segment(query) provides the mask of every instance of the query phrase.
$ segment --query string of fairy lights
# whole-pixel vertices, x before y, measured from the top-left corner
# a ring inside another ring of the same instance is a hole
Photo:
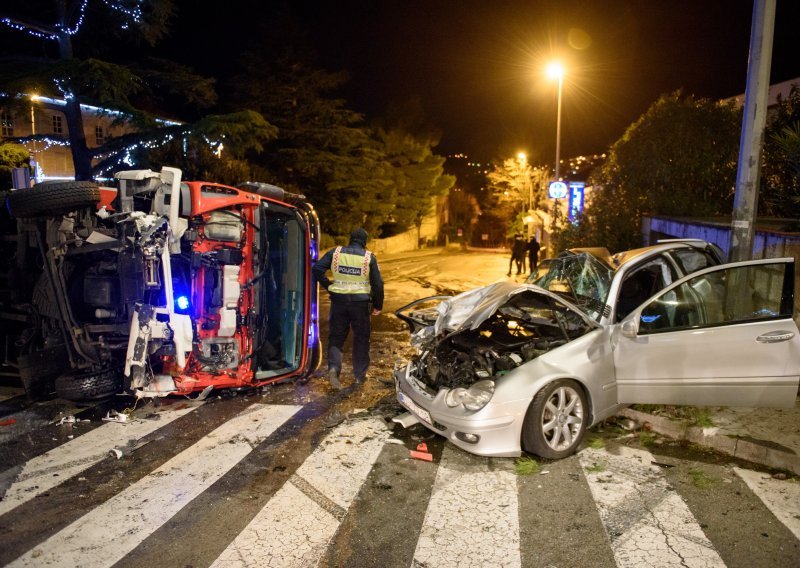
[[[80,29],[84,21],[89,0],[82,0],[77,10],[77,16],[72,27],[66,22],[59,22],[54,25],[52,32],[47,32],[38,27],[26,24],[9,17],[0,18],[0,23],[19,31],[25,32],[40,39],[55,40],[62,34],[75,35]],[[101,0],[108,8],[123,15],[122,28],[126,30],[131,23],[138,24],[143,21],[143,13],[142,8],[145,0],[130,0],[126,1],[114,0]]]
[[[29,23],[17,18],[7,17],[0,18],[0,24],[44,40],[56,40],[65,34],[71,36],[79,32],[85,20],[89,0],[82,0],[73,7],[74,22],[60,21],[51,26]],[[136,140],[125,146],[106,152],[99,151],[94,157],[103,164],[98,173],[107,173],[123,163],[134,167],[134,155],[137,151],[150,150],[164,146],[179,137],[183,137],[183,150],[187,150],[187,132],[175,133],[173,128],[173,132],[151,137],[146,140]],[[142,23],[143,19],[143,8],[145,0],[98,0],[109,9],[122,15],[122,28],[127,29],[129,25]],[[23,142],[33,156],[56,147],[69,147],[70,143],[67,137],[36,134],[33,129],[31,137]],[[32,102],[37,101],[57,106],[63,106],[76,100],[76,95],[68,84],[68,79],[53,79],[53,83],[61,96],[62,100],[45,97],[30,96]],[[219,140],[211,140],[204,135],[204,140],[209,146],[214,154],[221,158],[224,136]],[[81,104],[81,112],[86,111],[104,114],[125,115],[118,111]],[[155,119],[166,126],[177,126],[182,123],[163,119]],[[31,108],[31,119],[33,122],[33,108]],[[37,173],[39,169],[37,160]]]

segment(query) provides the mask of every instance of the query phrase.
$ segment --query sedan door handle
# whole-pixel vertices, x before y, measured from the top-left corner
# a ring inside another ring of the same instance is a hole
[[[789,340],[793,338],[795,334],[792,331],[780,330],[766,333],[761,335],[756,338],[757,341],[763,343],[774,343],[781,342]]]

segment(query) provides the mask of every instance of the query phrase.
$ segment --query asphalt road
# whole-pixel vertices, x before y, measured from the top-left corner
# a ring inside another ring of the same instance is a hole
[[[29,405],[10,388],[0,390],[0,424],[14,417],[14,423],[0,428],[0,566],[367,566],[600,566],[800,566],[800,515],[786,514],[800,499],[800,484],[716,454],[624,428],[612,421],[589,432],[584,448],[575,456],[556,462],[476,457],[465,453],[419,426],[404,430],[389,420],[402,411],[381,379],[409,353],[406,331],[390,311],[422,296],[459,291],[505,277],[507,255],[434,251],[379,258],[388,289],[385,312],[374,320],[371,379],[363,388],[332,391],[323,377],[243,393],[218,393],[203,402],[169,399],[137,407],[129,423],[102,421],[110,407],[121,409],[132,402],[122,396],[102,406],[82,408],[59,401]],[[424,443],[432,461],[412,459],[409,452]]]

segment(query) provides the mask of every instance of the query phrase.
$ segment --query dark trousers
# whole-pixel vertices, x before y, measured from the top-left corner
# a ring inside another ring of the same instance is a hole
[[[512,268],[516,262],[517,274],[525,273],[524,257],[512,257],[510,261],[508,273],[510,275],[512,272]]]
[[[329,335],[328,368],[334,368],[341,371],[343,353],[342,349],[351,327],[353,331],[353,350],[352,357],[354,377],[359,381],[365,379],[370,360],[369,353],[369,346],[371,326],[370,319],[370,303],[366,301],[346,302],[332,302],[330,311],[329,326],[330,331]]]

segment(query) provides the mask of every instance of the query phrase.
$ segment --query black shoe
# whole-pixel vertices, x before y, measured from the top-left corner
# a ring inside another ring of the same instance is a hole
[[[328,370],[327,376],[331,387],[337,390],[341,390],[342,386],[339,380],[339,371],[333,367]]]

